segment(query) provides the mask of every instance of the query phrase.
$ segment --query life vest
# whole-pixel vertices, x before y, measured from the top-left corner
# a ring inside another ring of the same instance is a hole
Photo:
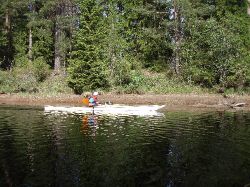
[[[94,97],[90,97],[89,100],[89,105],[90,107],[95,106],[97,105],[97,101]]]

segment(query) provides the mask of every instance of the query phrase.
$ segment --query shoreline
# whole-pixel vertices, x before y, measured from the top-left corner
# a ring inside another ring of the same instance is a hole
[[[109,101],[115,104],[136,105],[166,105],[162,110],[167,111],[188,111],[192,110],[196,111],[219,110],[243,110],[250,111],[250,95],[231,95],[224,97],[219,94],[145,94],[141,95],[135,94],[120,94],[122,95],[107,93],[99,96],[98,97],[99,102],[102,104]],[[82,106],[82,103],[81,103],[83,96],[79,95],[69,94],[70,95],[63,94],[46,96],[33,94],[29,95],[13,94],[0,94],[0,105],[15,105],[38,106],[52,105],[59,106]],[[234,107],[239,103],[244,103],[244,107]]]

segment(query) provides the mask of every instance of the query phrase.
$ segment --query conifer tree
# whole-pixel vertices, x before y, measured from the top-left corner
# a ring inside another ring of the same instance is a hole
[[[71,47],[71,36],[73,31],[75,16],[77,12],[77,7],[74,0],[48,0],[43,2],[43,6],[40,11],[42,15],[43,13],[44,18],[43,23],[45,23],[46,19],[48,20],[49,24],[51,27],[53,39],[53,47],[54,51],[53,52],[54,56],[53,63],[54,73],[57,74],[61,74],[63,69],[65,69],[67,60],[67,55]]]
[[[14,54],[13,37],[12,26],[14,24],[13,17],[15,12],[15,8],[13,5],[15,4],[14,0],[10,0],[4,1],[2,0],[1,3],[1,10],[3,22],[1,22],[3,25],[2,33],[3,40],[2,38],[3,44],[2,42],[3,59],[1,63],[1,67],[5,69],[8,69],[12,67],[12,63]]]
[[[75,41],[72,54],[72,59],[71,59],[68,71],[69,73],[69,80],[68,78],[69,86],[76,92],[74,93],[80,94],[85,91],[91,91],[98,88],[104,88],[108,86],[107,78],[105,72],[105,60],[102,54],[102,44],[105,31],[103,27],[103,10],[98,1],[92,0],[84,0],[79,2],[80,12],[81,12],[79,21],[78,26],[79,27],[74,36],[74,41]]]
[[[5,60],[5,56],[4,55],[6,51],[5,50],[7,44],[7,40],[6,33],[4,27],[4,10],[5,10],[3,6],[2,1],[0,1],[1,2],[0,9],[0,21],[1,19],[0,24],[1,22],[0,27],[0,67],[3,67],[3,64]]]
[[[42,1],[36,0],[23,0],[21,5],[18,10],[19,14],[16,15],[16,19],[15,26],[13,31],[14,35],[14,42],[15,52],[14,61],[17,66],[25,66],[27,61],[31,62],[36,59],[40,57],[40,58],[44,59],[44,63],[49,62],[49,56],[51,57],[52,52],[51,49],[51,42],[47,39],[50,37],[44,37],[44,35],[49,36],[51,35],[51,28],[49,22],[43,16],[40,11],[44,5]],[[44,53],[42,48],[47,49]]]

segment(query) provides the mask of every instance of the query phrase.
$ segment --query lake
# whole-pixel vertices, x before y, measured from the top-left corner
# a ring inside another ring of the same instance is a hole
[[[19,106],[0,106],[0,186],[21,186],[25,187],[36,186],[84,186],[88,187],[97,186],[162,186],[166,187],[183,186],[225,186],[242,187],[250,183],[250,113],[241,111],[231,112],[222,111],[206,112],[166,112],[161,116],[142,117],[130,115],[118,116],[82,114],[73,115],[44,113],[44,108]]]

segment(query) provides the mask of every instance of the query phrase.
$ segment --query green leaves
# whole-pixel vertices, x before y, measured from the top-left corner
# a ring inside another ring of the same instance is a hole
[[[69,86],[76,92],[74,93],[80,94],[85,91],[91,91],[100,88],[104,88],[108,87],[108,82],[105,73],[105,66],[103,56],[101,53],[103,44],[103,33],[99,31],[102,29],[102,10],[99,5],[96,1],[88,0],[83,0],[79,5],[81,9],[81,13],[79,27],[74,36],[74,48],[72,52],[72,58],[68,69],[69,75],[68,80]]]
[[[0,6],[0,16],[3,23],[0,27],[0,59],[1,67],[6,69],[14,67],[25,67],[30,63],[37,64],[36,75],[41,82],[47,75],[48,63],[50,68],[57,67],[68,68],[64,75],[67,75],[69,85],[78,93],[85,91],[118,87],[129,88],[132,94],[143,83],[135,78],[134,71],[140,77],[141,68],[169,74],[169,80],[176,73],[177,77],[186,81],[206,87],[217,87],[238,88],[250,85],[250,30],[250,18],[247,14],[247,0],[183,0],[163,1],[141,0],[111,0],[107,1],[101,0],[69,0],[65,1],[51,0],[6,0]]]
[[[182,46],[182,60],[186,62],[183,68],[183,74],[186,79],[191,79],[196,83],[207,87],[211,87],[218,84],[223,87],[235,87],[235,88],[243,86],[247,80],[247,75],[249,72],[246,68],[245,62],[249,55],[246,49],[249,49],[249,45],[246,38],[249,38],[249,30],[245,29],[249,27],[249,22],[245,21],[250,19],[248,17],[230,14],[231,8],[222,7],[228,12],[225,16],[217,18],[215,13],[212,17],[204,19],[204,15],[200,15],[197,11],[196,17],[191,18],[189,23],[186,24],[186,33],[184,42]],[[218,1],[217,7],[221,5],[222,1]],[[242,24],[241,26],[237,25],[239,20]],[[200,7],[195,7],[198,9],[203,9]],[[206,3],[204,7],[208,6]],[[202,4],[198,5],[202,7]],[[222,10],[217,10],[217,12]]]

